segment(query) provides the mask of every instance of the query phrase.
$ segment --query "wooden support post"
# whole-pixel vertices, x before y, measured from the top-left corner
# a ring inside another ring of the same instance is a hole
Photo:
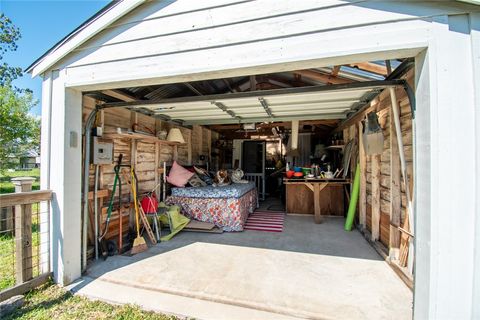
[[[158,200],[159,198],[160,200],[160,181],[158,171],[160,163],[159,154],[160,156],[160,146],[158,142],[156,142],[155,145],[155,194]]]
[[[211,166],[211,147],[212,143],[211,134],[212,133],[211,130],[208,130],[207,139],[207,147],[208,153],[207,157],[208,167],[209,169]]]
[[[319,224],[320,223],[322,222],[321,213],[321,209],[320,192],[329,184],[327,183],[313,183],[314,203],[314,217],[315,223]]]
[[[189,165],[193,165],[192,160],[192,133],[193,129],[191,130],[189,130],[188,141],[187,147],[188,149],[188,163]]]
[[[361,122],[358,124],[359,148],[359,154],[360,176],[360,183],[359,206],[359,219],[360,225],[362,229],[366,229],[366,203],[367,199],[366,192],[366,157],[363,145],[362,133],[363,131],[362,123]]]
[[[375,241],[379,239],[380,225],[380,159],[380,155],[372,155],[371,159],[372,167],[372,176],[371,180],[372,188],[372,220],[371,218],[372,224],[372,241]]]
[[[316,183],[315,183],[313,187],[314,187],[314,217],[315,223],[319,224],[322,221],[321,216],[321,205],[319,200],[320,198],[320,184]]]
[[[15,255],[16,277],[16,283],[21,284],[31,279],[33,274],[32,265],[32,204],[15,205]],[[15,186],[15,193],[28,192],[32,190],[32,185],[35,179],[30,177],[21,177],[12,179],[12,181]]]
[[[196,155],[196,159],[193,160],[199,161],[199,156],[204,154],[203,151],[203,127],[199,126],[198,143],[198,153]]]
[[[390,221],[389,244],[389,254],[390,260],[398,260],[399,256],[400,240],[400,233],[399,228],[401,224],[401,172],[400,159],[398,147],[398,143],[396,133],[394,119],[390,110],[389,120],[390,124],[390,201]]]
[[[250,76],[250,91],[256,91],[257,81],[256,82],[256,77],[257,76],[254,75]]]
[[[133,165],[136,170],[137,160],[137,142],[134,138],[131,141],[131,156],[130,165]],[[134,228],[135,224],[134,214],[130,213],[129,218],[129,224],[130,228]],[[134,199],[133,198],[133,194],[130,187],[129,187],[130,191],[130,203],[133,203],[131,202],[136,200]],[[135,206],[130,206],[131,210]]]

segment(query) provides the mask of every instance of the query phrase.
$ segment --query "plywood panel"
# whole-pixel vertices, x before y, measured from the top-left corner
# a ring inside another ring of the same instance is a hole
[[[287,202],[286,207],[287,213],[293,213],[314,214],[314,210],[313,205],[314,201],[313,192],[304,185],[286,185],[286,192]]]
[[[293,213],[314,214],[314,198],[313,193],[309,188],[304,185],[287,185],[287,213]],[[342,186],[326,186],[320,193],[320,202],[322,215],[329,215],[344,216],[345,211],[344,206],[344,192]]]
[[[123,128],[131,128],[130,117],[130,110],[129,110],[122,108],[113,108],[111,109],[105,109],[104,112],[104,118],[105,124],[106,126],[110,126],[114,128],[120,127]]]

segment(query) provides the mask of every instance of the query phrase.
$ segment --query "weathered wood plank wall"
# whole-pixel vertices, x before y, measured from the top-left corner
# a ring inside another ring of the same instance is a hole
[[[107,189],[112,191],[115,177],[114,167],[120,154],[123,154],[122,164],[134,164],[138,180],[139,193],[154,191],[159,192],[158,184],[160,180],[157,168],[162,168],[164,161],[170,166],[174,159],[174,147],[160,143],[137,141],[127,138],[116,138],[112,140],[114,144],[114,164],[108,165],[100,165],[99,170],[99,189]],[[133,123],[138,123],[154,131],[166,130],[168,132],[172,124],[122,108],[103,109],[97,117],[96,125],[103,126],[105,131],[114,131],[117,127],[130,128]],[[177,161],[183,165],[196,164],[200,154],[210,157],[212,137],[219,137],[208,129],[200,126],[195,126],[191,129],[179,127],[186,143],[177,147]],[[84,96],[83,103],[83,124],[87,117],[95,106],[96,100]],[[121,176],[122,188],[122,203],[129,203],[131,190],[125,179]],[[90,191],[94,190],[94,166],[91,166],[89,180]],[[112,221],[117,220],[117,212],[112,212]],[[109,205],[106,199],[100,203],[100,207]],[[126,175],[130,175],[125,168]]]
[[[388,90],[385,90],[370,104],[376,108],[379,121],[384,137],[384,146],[383,153],[378,156],[365,156],[363,152],[359,149],[359,162],[364,169],[362,174],[361,191],[359,201],[359,221],[365,220],[365,226],[371,235],[372,240],[377,240],[387,247],[398,246],[400,235],[396,226],[403,224],[406,213],[406,204],[405,188],[400,175],[400,165],[394,126],[390,115],[391,111],[391,100]],[[396,93],[400,108],[402,137],[411,187],[413,187],[413,152],[412,119],[409,101],[403,89],[397,89]],[[343,130],[347,141],[355,137],[359,138],[359,122]],[[407,81],[413,86],[413,70],[406,74]],[[356,127],[356,132],[352,131]]]

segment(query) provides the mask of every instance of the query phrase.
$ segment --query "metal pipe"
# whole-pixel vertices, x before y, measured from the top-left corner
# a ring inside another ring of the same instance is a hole
[[[404,86],[403,86],[408,98],[411,110],[412,118],[413,119],[415,119],[416,103],[415,95],[413,90],[408,83],[408,82],[405,81]]]
[[[87,247],[88,209],[89,172],[90,154],[90,149],[91,129],[98,111],[97,106],[89,115],[86,121],[84,135],[85,133],[85,155],[84,162],[83,193],[83,217],[82,240],[82,272],[86,270],[87,262]]]
[[[403,181],[405,186],[405,190],[407,201],[407,206],[410,232],[414,235],[414,215],[413,206],[407,172],[405,156],[403,143],[402,138],[401,126],[400,121],[398,104],[395,89],[393,88],[389,88],[390,92],[391,101],[397,139],[400,159],[401,169]],[[409,257],[412,256],[413,258],[413,249],[414,251],[413,241],[409,241]],[[409,259],[408,265],[412,267],[409,271],[412,272],[413,268],[413,262],[412,259]]]

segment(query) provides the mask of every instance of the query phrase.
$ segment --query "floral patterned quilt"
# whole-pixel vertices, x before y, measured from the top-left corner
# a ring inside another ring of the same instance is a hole
[[[239,198],[249,191],[256,187],[253,181],[246,183],[235,183],[225,186],[218,186],[216,187],[212,186],[196,187],[176,188],[172,188],[172,196],[186,197],[193,198]]]
[[[173,195],[168,197],[165,201],[167,205],[171,205],[175,204],[181,206],[183,214],[196,220],[213,223],[225,231],[242,231],[249,214],[253,212],[257,206],[257,189],[254,187],[238,198],[231,197],[229,198],[221,198],[209,197],[203,198],[193,197],[177,196]]]

